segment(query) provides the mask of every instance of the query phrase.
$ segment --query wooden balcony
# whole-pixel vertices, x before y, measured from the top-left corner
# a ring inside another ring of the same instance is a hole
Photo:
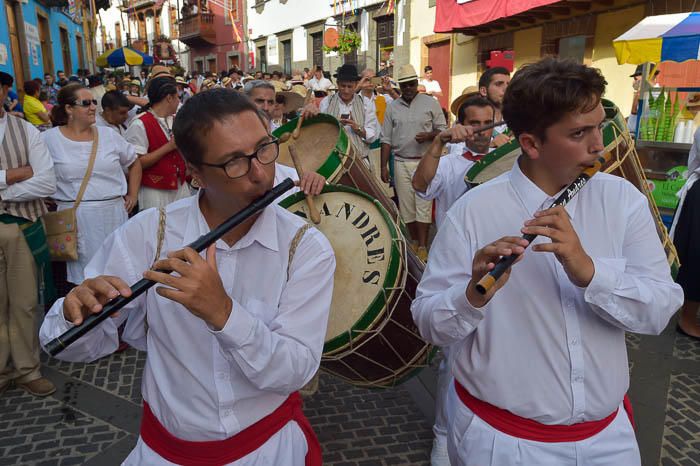
[[[179,34],[179,40],[190,46],[196,47],[196,46],[216,44],[216,31],[214,25],[214,13],[200,13],[198,14],[181,19],[178,24]]]

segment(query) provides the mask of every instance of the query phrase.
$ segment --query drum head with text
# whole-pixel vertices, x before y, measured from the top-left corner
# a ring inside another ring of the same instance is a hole
[[[327,237],[335,253],[336,267],[331,308],[323,354],[336,352],[348,347],[354,338],[358,338],[382,316],[400,278],[404,268],[397,243],[399,236],[398,230],[389,215],[379,202],[365,194],[352,188],[338,185],[326,186],[321,194],[315,197],[315,203],[321,214],[321,223],[315,226]],[[302,192],[284,200],[279,204],[298,215],[308,219],[308,207]]]

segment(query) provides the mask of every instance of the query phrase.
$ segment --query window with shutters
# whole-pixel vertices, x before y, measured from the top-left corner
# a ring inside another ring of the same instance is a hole
[[[323,66],[323,52],[322,48],[323,44],[323,33],[319,32],[311,35],[312,41],[312,48],[313,66]]]
[[[377,38],[377,49],[376,54],[379,65],[379,71],[387,70],[385,72],[390,75],[393,75],[394,50],[394,15],[389,15],[376,18],[377,26],[377,30],[376,34]]]

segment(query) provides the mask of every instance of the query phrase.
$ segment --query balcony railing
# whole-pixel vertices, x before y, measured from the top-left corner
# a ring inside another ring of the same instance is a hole
[[[196,42],[204,41],[212,44],[216,44],[216,32],[214,24],[214,13],[200,13],[194,15],[182,18],[178,23],[179,33],[179,39],[189,45],[196,45]]]

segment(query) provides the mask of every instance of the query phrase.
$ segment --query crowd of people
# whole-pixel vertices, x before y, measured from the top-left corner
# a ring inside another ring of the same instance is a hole
[[[0,258],[10,299],[3,303],[0,342],[0,393],[13,383],[40,397],[56,390],[40,372],[34,310],[42,269],[36,240],[25,235],[46,211],[47,197],[61,210],[74,207],[78,197],[78,259],[67,263],[68,281],[76,286],[52,306],[39,332],[42,345],[81,322],[118,295],[130,296],[129,285],[144,277],[160,284],[61,353],[62,360],[91,361],[130,345],[149,352],[143,383],[144,413],[141,437],[124,464],[263,464],[320,465],[320,446],[300,408],[298,392],[318,370],[330,305],[335,259],[327,238],[288,212],[271,207],[233,229],[200,255],[185,246],[289,176],[305,194],[318,195],[327,181],[317,173],[302,174],[276,162],[280,149],[271,132],[297,116],[332,115],[343,126],[358,156],[378,179],[393,185],[412,251],[427,265],[411,309],[421,335],[446,353],[439,374],[432,464],[577,464],[575,457],[606,458],[593,464],[640,464],[625,391],[629,382],[623,332],[659,333],[683,302],[682,288],[673,282],[645,197],[624,179],[599,173],[568,207],[545,208],[602,150],[604,77],[595,69],[564,60],[546,59],[523,68],[512,78],[506,68],[490,68],[444,110],[438,100],[443,92],[427,66],[421,78],[411,64],[399,67],[394,78],[343,64],[332,76],[319,67],[296,74],[230,71],[176,76],[163,65],[124,79],[108,74],[27,81],[21,107],[11,93],[13,77],[0,72],[0,99],[6,103],[0,122],[0,248],[15,251]],[[470,166],[516,137],[524,153],[509,172],[475,189],[464,177]],[[503,255],[519,254],[517,272],[504,274],[484,296],[475,286]],[[540,235],[528,254],[518,232]],[[438,232],[428,254],[429,232],[432,224]]]

